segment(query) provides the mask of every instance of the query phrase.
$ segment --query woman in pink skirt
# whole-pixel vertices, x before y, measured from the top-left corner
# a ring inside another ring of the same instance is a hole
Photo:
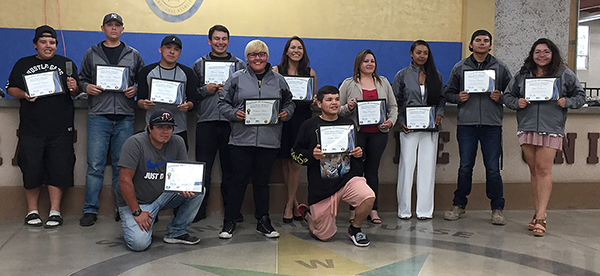
[[[531,48],[529,54],[519,72],[512,79],[505,91],[504,102],[506,106],[517,111],[518,130],[517,135],[531,174],[531,182],[535,204],[535,214],[532,220],[527,226],[535,236],[544,236],[546,229],[546,211],[552,188],[552,179],[551,170],[556,151],[562,149],[564,131],[567,115],[567,108],[578,109],[585,103],[585,93],[574,72],[567,68],[562,59],[557,46],[548,39],[543,38],[536,41]]]

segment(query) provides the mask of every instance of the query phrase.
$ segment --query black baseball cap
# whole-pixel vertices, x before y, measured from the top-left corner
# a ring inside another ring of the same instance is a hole
[[[163,109],[155,111],[152,115],[151,115],[149,123],[150,126],[163,125],[169,125],[176,126],[175,121],[170,111]]]
[[[166,45],[172,43],[178,45],[181,49],[182,47],[182,42],[177,36],[173,35],[167,35],[162,41],[161,46]]]
[[[39,39],[41,37],[50,37],[56,39],[57,37],[56,31],[51,27],[47,25],[43,25],[38,27],[37,27],[35,31],[35,35],[33,39],[33,42],[36,43]]]
[[[123,20],[121,16],[115,13],[110,13],[106,15],[105,16],[103,20],[103,24],[101,25],[104,25],[109,22],[109,21],[114,20],[121,24],[121,25],[123,24]]]

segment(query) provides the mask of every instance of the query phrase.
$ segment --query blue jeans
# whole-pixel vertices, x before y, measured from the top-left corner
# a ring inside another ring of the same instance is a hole
[[[83,209],[83,213],[92,213],[97,214],[100,206],[99,199],[99,195],[104,178],[104,174],[107,158],[107,153],[110,145],[112,172],[113,193],[116,191],[118,183],[119,167],[118,165],[120,156],[121,148],[125,141],[133,134],[134,116],[128,116],[119,121],[113,121],[101,115],[89,115],[87,125],[87,164],[85,205]]]
[[[454,193],[453,205],[464,208],[468,204],[467,196],[470,194],[472,186],[472,173],[476,158],[479,141],[481,148],[484,164],[486,171],[486,195],[491,201],[491,210],[504,208],[505,201],[503,197],[503,184],[499,168],[500,158],[502,151],[502,126],[489,126],[483,125],[471,126],[459,125],[457,128],[457,138],[459,146],[460,162],[458,177],[457,189]]]
[[[124,233],[124,238],[128,247],[135,251],[141,251],[150,246],[152,239],[152,229],[155,218],[159,211],[178,207],[177,215],[173,219],[167,226],[165,237],[170,238],[177,237],[187,233],[189,225],[193,220],[201,204],[205,193],[197,194],[193,197],[187,198],[180,196],[175,192],[164,192],[155,200],[149,204],[140,204],[140,209],[149,213],[153,216],[151,228],[148,232],[142,231],[134,218],[132,212],[128,206],[118,207]]]

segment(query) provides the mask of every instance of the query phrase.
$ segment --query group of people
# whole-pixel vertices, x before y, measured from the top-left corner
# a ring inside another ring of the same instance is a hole
[[[245,219],[240,212],[247,185],[252,182],[258,232],[269,238],[280,237],[271,222],[269,214],[269,180],[271,168],[277,158],[282,158],[283,177],[288,191],[282,223],[305,219],[311,232],[320,240],[329,240],[337,232],[336,219],[339,200],[350,204],[348,236],[356,246],[368,246],[370,242],[360,226],[366,220],[379,225],[382,221],[378,213],[378,170],[391,128],[398,123],[401,127],[400,140],[401,150],[398,177],[398,218],[411,219],[411,192],[415,167],[417,192],[416,217],[421,220],[432,219],[437,143],[446,101],[457,104],[460,165],[452,211],[445,212],[444,219],[455,220],[464,217],[472,180],[472,173],[479,141],[484,159],[487,194],[491,201],[492,224],[505,225],[503,191],[500,168],[503,104],[517,111],[519,139],[531,172],[531,180],[536,207],[534,216],[528,226],[538,237],[545,234],[546,210],[552,186],[551,167],[553,156],[561,147],[567,108],[580,108],[584,102],[583,90],[573,72],[566,68],[555,44],[547,39],[536,40],[520,72],[513,78],[505,64],[491,55],[492,35],[484,30],[475,31],[469,44],[472,55],[455,64],[445,91],[441,74],[436,69],[429,44],[422,40],[415,41],[410,49],[411,63],[397,73],[392,83],[377,74],[377,61],[372,50],[362,50],[356,57],[352,76],[341,83],[340,87],[324,86],[317,90],[316,73],[311,67],[304,41],[295,35],[286,42],[280,65],[268,64],[269,48],[262,40],[252,40],[245,47],[245,62],[227,51],[230,36],[227,28],[221,25],[212,26],[207,34],[211,51],[196,61],[191,68],[178,63],[184,43],[175,35],[165,36],[159,48],[161,60],[146,66],[139,52],[119,39],[124,29],[122,16],[111,12],[104,17],[101,28],[107,38],[86,51],[79,72],[71,60],[55,53],[58,40],[54,29],[45,25],[37,28],[33,39],[36,55],[20,59],[13,68],[7,86],[9,95],[21,100],[19,134],[18,164],[22,172],[28,207],[25,224],[31,226],[57,227],[63,223],[60,208],[62,192],[73,185],[74,152],[73,148],[74,118],[73,97],[81,93],[88,93],[86,197],[80,225],[87,228],[96,222],[108,151],[112,165],[112,186],[117,202],[116,214],[121,221],[128,247],[138,252],[151,244],[152,226],[160,210],[175,208],[175,214],[163,239],[167,243],[197,244],[200,240],[187,234],[190,223],[204,219],[212,180],[212,167],[218,151],[222,176],[221,189],[225,213],[220,238],[233,238],[237,224]],[[205,164],[204,189],[201,193],[164,191],[166,161],[188,161],[187,112],[197,113],[196,160]],[[342,153],[323,153],[319,134],[323,126],[354,125],[356,137],[353,147]],[[245,99],[278,99],[277,124],[246,124]],[[524,96],[526,78],[557,77],[557,99],[548,101],[527,101]],[[60,93],[42,97],[31,97],[24,76],[56,71]],[[495,73],[494,91],[484,93],[467,93],[464,86],[464,71],[492,69]],[[152,82],[159,80],[183,83],[182,99],[174,104],[155,102],[150,97]],[[406,124],[406,107],[432,106],[434,126],[424,130],[410,129]],[[359,102],[379,99],[385,103],[381,112],[384,118],[376,125],[359,125]],[[295,101],[284,76],[312,77],[313,100]],[[206,62],[229,61],[234,68],[224,84],[205,80]],[[97,74],[104,67],[123,68],[124,80],[121,88],[102,87]],[[300,204],[296,198],[301,164],[308,167],[308,205]],[[50,197],[50,214],[44,223],[37,207],[41,184],[47,184]],[[133,135],[135,108],[146,110],[146,130]],[[312,117],[313,110],[320,110],[319,117]]]

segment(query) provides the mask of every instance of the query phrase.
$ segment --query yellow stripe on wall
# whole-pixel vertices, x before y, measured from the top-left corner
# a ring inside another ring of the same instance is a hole
[[[67,30],[99,31],[103,16],[113,11],[123,16],[126,32],[155,33],[206,34],[211,25],[222,24],[228,27],[233,35],[253,36],[286,37],[297,35],[302,37],[344,39],[389,40],[409,40],[424,39],[430,41],[461,42],[463,37],[463,0],[362,0],[313,0],[293,1],[271,0],[204,0],[196,13],[185,21],[174,23],[164,21],[152,12],[145,0],[92,1],[88,0],[19,0],[3,7],[0,11],[0,27],[9,28],[34,28],[43,24],[45,15],[50,26]],[[486,0],[491,3],[493,9],[494,1]],[[42,6],[46,1],[46,11]],[[171,0],[176,3],[184,0]],[[60,20],[58,15],[60,9]]]

